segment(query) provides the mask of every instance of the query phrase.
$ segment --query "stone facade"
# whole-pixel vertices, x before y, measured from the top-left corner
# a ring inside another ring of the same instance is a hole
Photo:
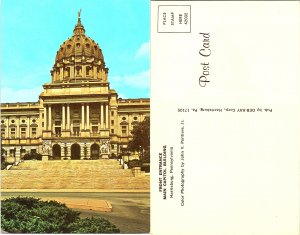
[[[6,156],[14,157],[17,161],[24,153],[35,152],[59,159],[107,158],[112,154],[119,155],[122,149],[127,147],[128,141],[132,138],[131,133],[133,127],[150,115],[150,99],[145,98],[137,99],[121,99],[115,90],[111,89],[108,80],[108,72],[101,49],[95,41],[85,35],[85,30],[79,17],[72,36],[63,43],[58,50],[51,74],[52,81],[43,85],[43,91],[40,95],[38,102],[6,103],[1,103],[1,139],[2,147],[5,151]]]

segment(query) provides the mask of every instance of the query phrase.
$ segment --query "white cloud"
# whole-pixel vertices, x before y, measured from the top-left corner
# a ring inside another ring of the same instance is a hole
[[[139,48],[136,53],[135,58],[145,57],[149,57],[150,55],[150,41],[142,43],[140,47]]]
[[[114,76],[110,77],[110,80],[112,84],[113,82],[113,86],[119,86],[117,87],[124,86],[138,88],[150,88],[150,70],[146,70],[135,74],[129,75],[118,76]]]
[[[1,88],[1,103],[12,102],[37,102],[39,98],[39,96],[42,91],[42,86],[37,87],[25,89],[19,89],[11,88],[7,87]]]

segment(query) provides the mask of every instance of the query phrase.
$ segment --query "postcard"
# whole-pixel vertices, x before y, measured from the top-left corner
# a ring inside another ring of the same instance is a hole
[[[239,234],[246,235],[299,235],[299,208],[300,104],[300,2],[240,1],[164,1],[154,0],[74,1],[2,0],[1,6],[1,233],[77,233],[94,234],[109,233],[162,235],[166,234],[225,235]]]
[[[300,49],[300,39],[299,2],[244,1],[151,1],[151,234],[193,234],[197,235],[266,234],[299,234],[299,179],[300,81],[299,77]]]
[[[35,0],[27,1],[3,0],[1,6],[1,231],[8,233],[90,233],[149,233],[150,229],[150,44],[150,14],[148,1],[41,1]]]

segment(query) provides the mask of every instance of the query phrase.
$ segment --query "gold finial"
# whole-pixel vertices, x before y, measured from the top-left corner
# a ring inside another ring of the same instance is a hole
[[[78,12],[78,18],[80,18],[81,14],[81,8]]]

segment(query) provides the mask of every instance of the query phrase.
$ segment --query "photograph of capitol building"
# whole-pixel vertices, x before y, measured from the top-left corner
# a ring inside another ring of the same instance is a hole
[[[1,79],[1,231],[12,233],[148,233],[150,229],[150,97],[150,82],[149,3],[145,1],[100,1],[75,1],[71,7],[68,1],[40,1],[32,0],[34,8],[27,1],[17,2],[13,0],[3,2],[1,24],[3,30]],[[38,207],[49,201],[59,202],[61,207],[37,211],[22,212],[12,215],[5,207],[11,200],[17,203],[33,203]],[[59,211],[61,217],[57,216],[56,210],[74,210],[72,220]],[[135,11],[136,6],[140,7],[141,11]],[[131,13],[122,10],[127,7]],[[124,26],[119,24],[123,18]],[[69,224],[60,223],[67,220]],[[35,200],[42,200],[40,204]]]
[[[112,156],[118,156],[127,146],[132,137],[131,132],[136,125],[150,115],[150,98],[125,99],[119,98],[117,92],[110,87],[108,76],[110,70],[106,66],[103,53],[97,42],[87,36],[79,14],[77,23],[73,31],[73,35],[69,38],[59,47],[51,73],[51,81],[43,85],[43,91],[36,102],[1,103],[1,131],[2,147],[5,151],[6,158],[13,157],[18,161],[25,153],[39,153],[57,159],[91,159],[108,158]],[[24,102],[27,97],[23,97]]]

